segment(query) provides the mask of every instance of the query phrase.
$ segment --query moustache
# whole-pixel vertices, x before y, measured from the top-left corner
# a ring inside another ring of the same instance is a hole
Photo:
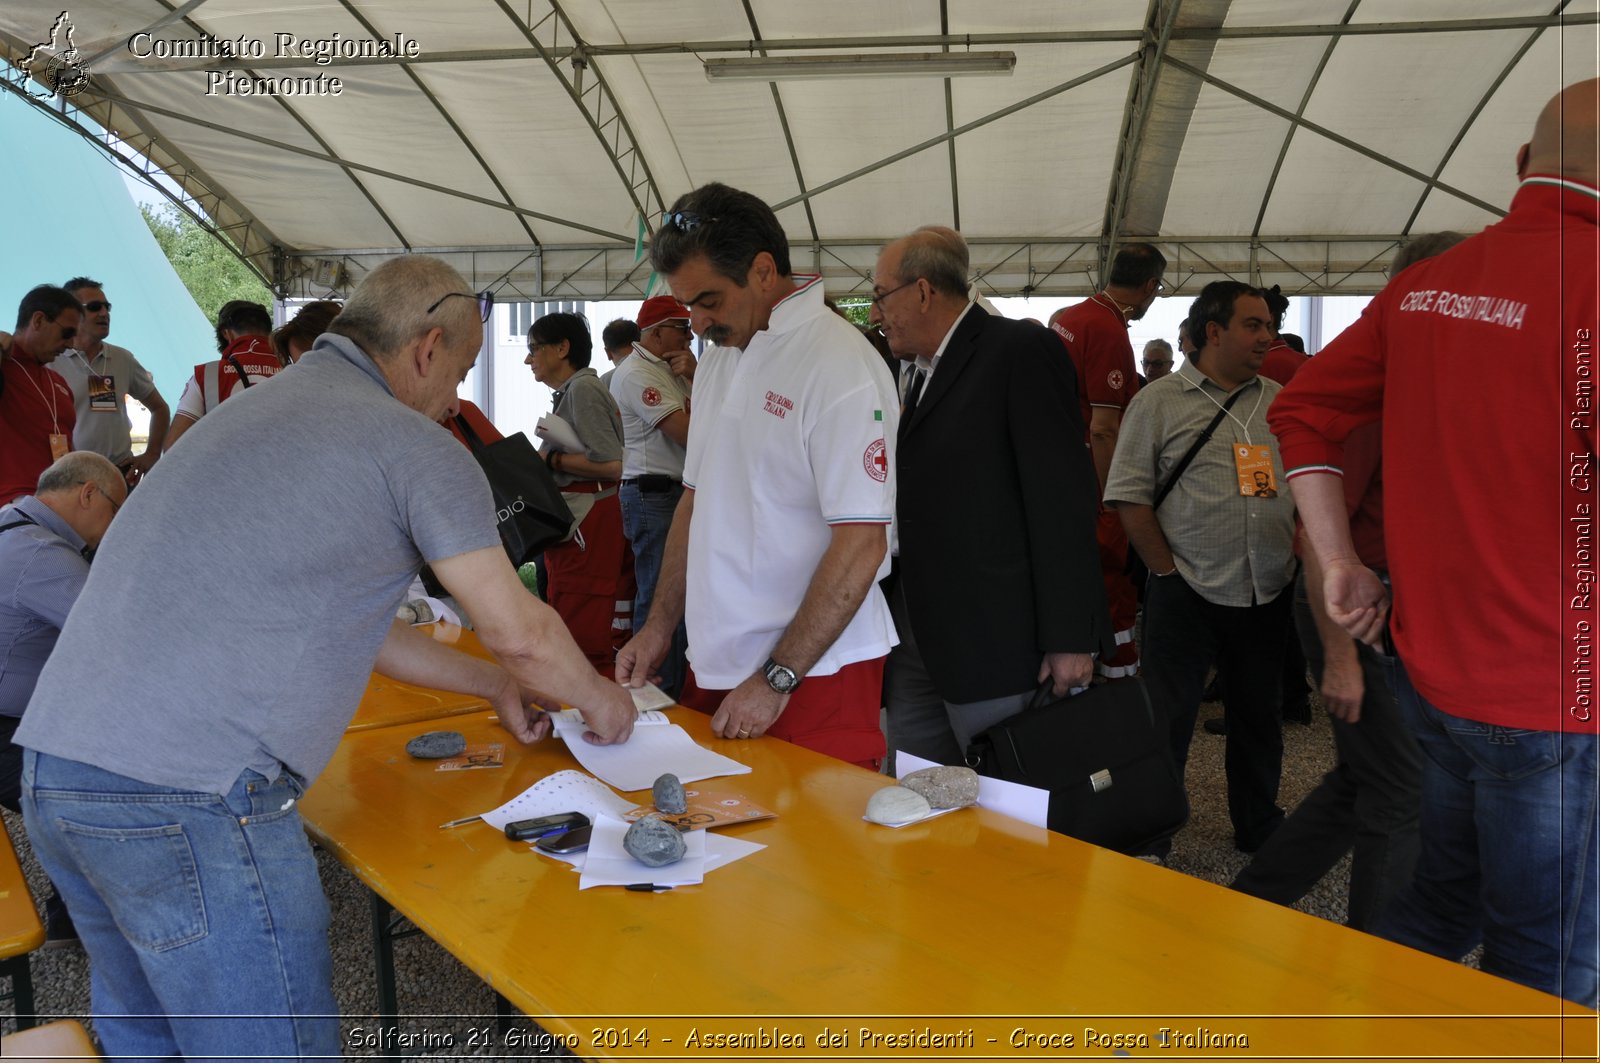
[[[707,327],[702,334],[703,338],[719,345],[725,345],[732,334],[730,327],[725,325],[713,325]]]

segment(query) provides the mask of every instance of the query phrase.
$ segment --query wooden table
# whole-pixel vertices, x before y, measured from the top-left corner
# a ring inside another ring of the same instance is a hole
[[[8,834],[4,828],[0,826],[0,977],[8,976],[11,983],[10,994],[15,1010],[19,1030],[35,1024],[35,1008],[31,977],[29,954],[44,943],[46,934]]]
[[[359,731],[444,718],[490,709],[488,701],[473,695],[417,686],[374,672],[348,730]],[[421,627],[435,639],[459,650],[489,660],[494,659],[473,632],[454,625],[439,622]]]
[[[774,739],[738,743],[711,738],[705,716],[679,709],[671,715],[702,743],[752,765],[754,773],[700,784],[742,792],[780,817],[729,829],[769,848],[708,875],[704,884],[652,895],[604,887],[579,892],[576,874],[479,823],[441,831],[440,822],[495,807],[552,771],[577,766],[559,742],[509,749],[502,769],[441,774],[403,754],[403,728],[351,733],[301,806],[310,831],[367,885],[547,1030],[578,1038],[574,1051],[589,1057],[675,1058],[690,1030],[743,1036],[743,1057],[784,1052],[779,1035],[804,1038],[807,1052],[819,1058],[1110,1055],[1116,1044],[1087,1034],[1145,1036],[1152,1047],[1122,1044],[1136,1055],[1343,1058],[1595,1055],[1595,1015],[1556,998],[1174,872],[973,808],[895,831],[862,821],[866,798],[887,780]],[[954,1036],[955,1048],[872,1040],[924,1032]],[[470,742],[492,740],[500,731],[482,718],[460,725]],[[1218,1048],[1211,1038],[1243,1035],[1250,1048]],[[629,1040],[640,1027],[653,1031],[649,1049]],[[846,1040],[819,1046],[822,1028]]]

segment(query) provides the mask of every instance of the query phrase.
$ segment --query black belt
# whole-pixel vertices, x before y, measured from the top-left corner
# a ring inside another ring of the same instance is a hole
[[[665,493],[675,490],[681,486],[681,480],[662,474],[653,474],[630,478],[625,478],[620,482],[625,486],[631,485],[637,487],[642,493]]]

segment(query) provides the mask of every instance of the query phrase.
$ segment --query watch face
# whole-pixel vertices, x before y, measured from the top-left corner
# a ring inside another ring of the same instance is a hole
[[[765,670],[765,676],[769,685],[776,691],[782,693],[791,693],[799,684],[799,677],[791,670],[775,662],[770,662]]]

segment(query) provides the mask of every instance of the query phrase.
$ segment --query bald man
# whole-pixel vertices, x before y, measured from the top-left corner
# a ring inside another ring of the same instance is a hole
[[[1595,1007],[1597,999],[1597,720],[1593,680],[1597,629],[1594,556],[1595,478],[1594,347],[1600,327],[1600,192],[1596,164],[1600,79],[1572,85],[1548,103],[1515,160],[1520,185],[1505,219],[1451,250],[1399,272],[1358,321],[1296,375],[1268,415],[1312,548],[1322,566],[1328,615],[1355,638],[1397,655],[1394,694],[1424,754],[1422,849],[1416,874],[1373,927],[1381,935],[1452,960],[1483,944],[1483,970]],[[1386,534],[1394,596],[1353,550],[1340,486],[1344,441],[1357,427],[1382,420]]]

